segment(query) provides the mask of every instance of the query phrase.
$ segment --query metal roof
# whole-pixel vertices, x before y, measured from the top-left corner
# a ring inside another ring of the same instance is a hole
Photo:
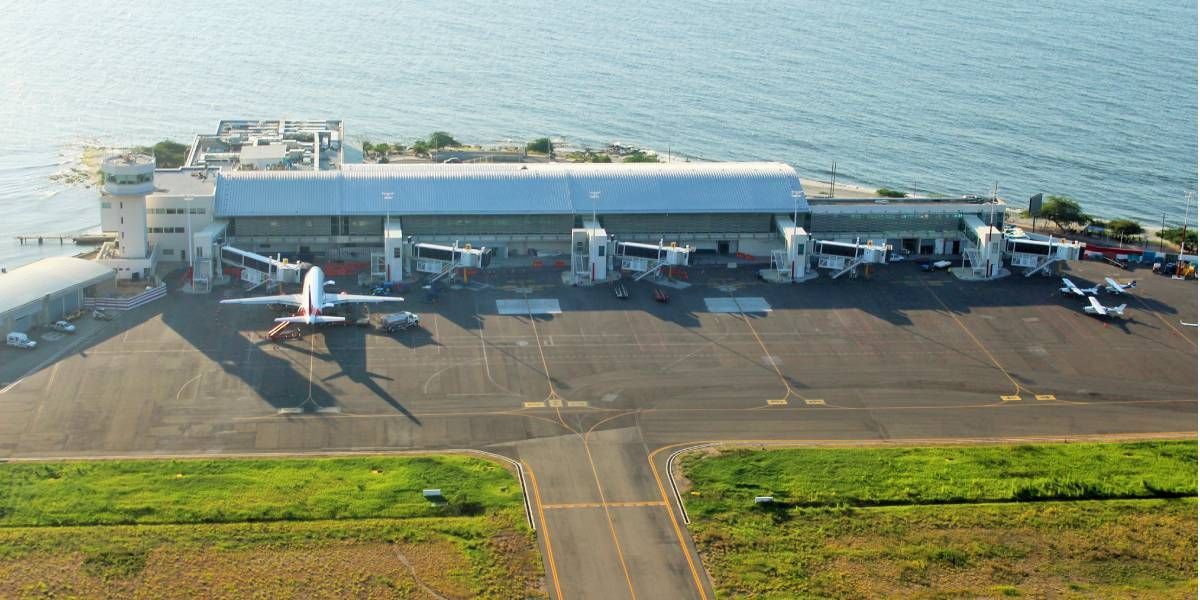
[[[387,212],[398,215],[477,214],[571,214],[592,212],[591,192],[600,192],[594,208],[601,214],[694,213],[790,213],[797,206],[792,194],[799,193],[799,211],[808,209],[798,177],[790,166],[780,163],[716,163],[544,164],[479,164],[345,165],[339,171],[237,171],[219,174],[214,212],[217,217],[264,216],[378,215]],[[390,192],[392,199],[385,204],[384,196]]]
[[[0,315],[45,297],[76,287],[83,287],[104,281],[115,279],[115,271],[111,268],[93,261],[70,257],[50,257],[13,270],[5,274],[0,274]]]

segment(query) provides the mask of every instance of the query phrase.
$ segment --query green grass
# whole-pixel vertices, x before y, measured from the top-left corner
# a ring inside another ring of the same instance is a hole
[[[0,526],[199,523],[368,518],[403,518],[483,513],[521,503],[521,488],[513,476],[498,464],[476,458],[448,455],[416,457],[369,457],[269,460],[250,459],[150,461],[129,460],[50,463],[13,463],[0,465]],[[440,488],[448,501],[445,506],[433,506],[421,496],[425,488]]]
[[[534,534],[526,522],[519,481],[506,468],[489,460],[455,455],[297,459],[145,460],[0,464],[0,597],[40,595],[72,597],[142,595],[156,588],[155,596],[184,598],[212,594],[219,581],[218,597],[258,597],[425,596],[424,585],[452,597],[544,597],[542,571]],[[421,495],[425,488],[440,488],[447,502],[434,506]],[[170,592],[154,587],[165,580]]]
[[[692,486],[684,495],[695,540],[720,597],[774,598],[909,597],[1196,597],[1196,442],[1157,442],[1153,443],[905,448],[834,448],[757,451],[740,450],[685,457],[682,468]],[[772,495],[783,502],[765,508],[753,505],[755,495]]]
[[[703,515],[747,507],[754,496],[771,495],[781,504],[793,506],[858,506],[1077,499],[1191,497],[1197,493],[1196,442],[1147,442],[1143,443],[900,448],[835,448],[774,450],[767,452],[737,449],[715,457],[689,456],[683,466],[700,495],[689,498],[689,509]]]

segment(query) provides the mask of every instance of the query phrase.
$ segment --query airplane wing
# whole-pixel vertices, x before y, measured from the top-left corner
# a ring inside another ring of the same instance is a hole
[[[267,296],[237,299],[227,299],[219,301],[222,304],[249,304],[254,305],[277,304],[281,304],[293,306],[301,306],[303,302],[300,294],[285,294],[281,295]]]
[[[1067,278],[1062,278],[1062,282],[1063,282],[1065,286],[1064,290],[1068,291],[1077,295],[1084,295],[1082,291],[1070,280]]]
[[[1132,286],[1125,284],[1121,284],[1115,280],[1110,277],[1106,277],[1105,280],[1107,284],[1109,290],[1113,293],[1124,293],[1127,288]]]
[[[1089,296],[1088,298],[1091,307],[1097,314],[1102,315],[1106,314],[1106,310],[1104,306],[1099,302],[1097,298],[1093,296]]]
[[[368,295],[344,294],[329,294],[325,296],[327,304],[366,303],[400,302],[405,300],[401,297],[376,296]]]

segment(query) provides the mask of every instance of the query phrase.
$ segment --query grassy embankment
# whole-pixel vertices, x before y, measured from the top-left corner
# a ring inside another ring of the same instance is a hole
[[[423,587],[445,597],[543,597],[542,571],[534,537],[526,524],[518,480],[501,465],[477,458],[439,455],[420,457],[364,457],[319,459],[123,461],[0,464],[0,598],[44,594],[75,596],[151,594],[156,597],[393,597],[428,596]],[[436,506],[422,498],[424,488],[441,488],[447,503]]]
[[[697,545],[720,596],[767,598],[846,597],[1195,597],[1197,588],[1196,443],[1191,441],[1108,444],[1054,444],[1009,446],[739,450],[687,456],[682,469],[692,486],[684,495]],[[775,505],[755,507],[754,496],[773,495]]]

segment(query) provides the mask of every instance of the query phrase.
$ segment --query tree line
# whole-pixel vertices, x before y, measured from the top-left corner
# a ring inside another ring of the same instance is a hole
[[[1031,217],[1038,217],[1051,221],[1059,230],[1071,232],[1076,231],[1077,226],[1100,227],[1111,236],[1122,240],[1142,236],[1145,232],[1144,227],[1136,221],[1124,218],[1117,218],[1106,221],[1087,214],[1076,200],[1066,195],[1051,195],[1046,198],[1037,214],[1027,214]],[[1194,228],[1187,232],[1187,239],[1184,240],[1183,227],[1174,227],[1157,232],[1157,237],[1176,244],[1185,243],[1184,249],[1195,249],[1197,236]]]

